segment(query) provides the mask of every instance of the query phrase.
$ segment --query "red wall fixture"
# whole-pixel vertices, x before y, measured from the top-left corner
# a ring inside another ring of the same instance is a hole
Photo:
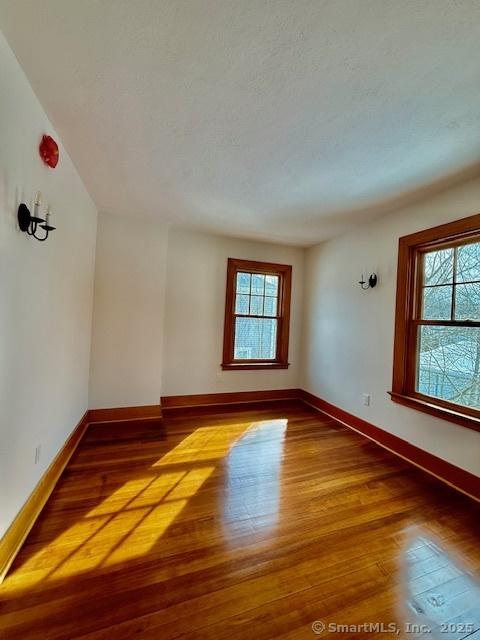
[[[54,169],[57,166],[59,158],[59,150],[58,145],[53,138],[47,135],[43,135],[39,148],[40,155],[45,164]]]

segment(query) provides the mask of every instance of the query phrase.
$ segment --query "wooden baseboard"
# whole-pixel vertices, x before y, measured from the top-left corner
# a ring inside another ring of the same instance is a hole
[[[117,422],[144,419],[160,419],[162,416],[162,409],[160,404],[154,405],[135,406],[98,409],[90,409],[88,412],[88,423],[109,422]]]
[[[158,419],[162,417],[160,405],[87,410],[86,412],[44,474],[0,541],[0,585],[5,577],[13,561],[59,480],[60,476],[81,440],[89,424],[105,422],[118,422],[143,419]]]
[[[367,437],[386,449],[425,471],[452,487],[474,499],[480,502],[480,477],[462,469],[374,425],[337,407],[306,391],[300,390],[300,397],[302,401],[341,423]]]
[[[239,404],[254,403],[279,400],[287,400],[298,399],[300,396],[300,389],[282,389],[280,390],[254,391],[220,393],[187,395],[167,396],[161,398],[161,402],[162,410],[164,415],[170,415],[184,409],[189,409],[203,407],[219,407]]]
[[[88,426],[87,413],[86,412],[48,468],[0,541],[0,585],[7,573],[14,559],[47,501],[64,469],[78,445]]]
[[[480,502],[480,478],[409,443],[402,439],[301,389],[286,389],[282,390],[207,394],[162,397],[163,412],[169,414],[200,407],[204,408],[252,404],[271,401],[300,400],[368,438],[397,455],[472,498]],[[126,421],[144,419],[158,419],[162,417],[162,410],[160,405],[115,408],[90,410],[86,412],[29,497],[0,542],[0,584],[53,490],[60,476],[83,436],[89,424],[93,423]]]

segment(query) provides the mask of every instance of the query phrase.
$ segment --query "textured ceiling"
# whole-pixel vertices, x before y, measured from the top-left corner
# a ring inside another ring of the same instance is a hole
[[[342,231],[360,221],[469,175],[480,160],[480,4],[477,0],[19,0],[0,0],[0,26],[62,139],[100,211],[143,216],[150,215],[175,223],[222,233],[308,245]]]

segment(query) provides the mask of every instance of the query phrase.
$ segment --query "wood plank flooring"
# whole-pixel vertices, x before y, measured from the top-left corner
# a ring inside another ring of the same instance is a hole
[[[327,637],[411,637],[476,640],[480,635],[480,506],[348,429],[296,402],[285,402],[222,413],[209,413],[149,421],[92,426],[86,435],[0,589],[0,638],[5,639],[190,639],[261,640]]]

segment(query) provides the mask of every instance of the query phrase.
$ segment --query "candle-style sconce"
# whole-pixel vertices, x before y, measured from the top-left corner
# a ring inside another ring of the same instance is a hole
[[[370,288],[374,288],[377,284],[378,279],[376,274],[374,273],[373,273],[369,276],[368,281],[365,281],[363,273],[359,282],[360,285],[363,290],[367,290]]]
[[[49,232],[55,230],[55,227],[50,225],[51,211],[49,206],[47,210],[46,217],[42,218],[40,215],[40,208],[42,201],[42,197],[40,192],[37,192],[34,203],[33,216],[25,203],[21,203],[19,206],[17,216],[20,230],[40,241],[44,241],[48,238]],[[45,235],[42,237],[37,236],[37,232],[38,226],[45,231]]]

